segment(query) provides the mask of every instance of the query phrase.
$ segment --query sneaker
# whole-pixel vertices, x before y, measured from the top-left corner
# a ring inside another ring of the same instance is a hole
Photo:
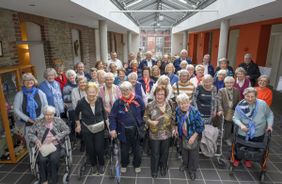
[[[120,173],[126,173],[127,172],[127,168],[125,167],[121,167],[120,171],[122,172]]]
[[[238,161],[240,160],[234,160],[233,165],[234,167],[238,167],[240,162]]]
[[[135,173],[140,173],[141,172],[141,168],[140,167],[136,167],[135,169]]]
[[[245,160],[244,163],[245,167],[250,168],[252,167],[252,161],[248,160]]]

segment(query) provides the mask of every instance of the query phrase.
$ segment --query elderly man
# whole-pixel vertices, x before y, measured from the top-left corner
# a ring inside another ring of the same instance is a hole
[[[107,65],[107,69],[109,72],[109,67],[111,63],[114,63],[117,67],[118,70],[123,68],[123,64],[122,61],[120,61],[117,57],[117,53],[115,52],[111,52],[111,58],[112,59],[108,60]]]
[[[152,67],[152,66],[157,64],[157,62],[153,59],[152,58],[152,53],[151,51],[147,51],[145,57],[146,55],[146,58],[140,62],[139,67],[137,68],[142,69],[146,66],[148,67]]]
[[[207,74],[211,74],[209,75],[214,76],[214,67],[211,65],[210,60],[210,54],[205,54],[203,58],[203,63],[202,63],[204,66],[205,67],[204,72],[205,76]]]
[[[77,77],[81,76],[85,76],[89,82],[90,79],[91,81],[91,75],[89,73],[85,72],[85,68],[84,63],[80,62],[78,62],[75,66],[77,74]]]
[[[191,62],[193,61],[189,58],[188,57],[188,51],[184,49],[182,51],[181,49],[180,56],[180,57],[174,61],[175,73],[176,73],[181,69],[180,67],[180,63],[183,61],[185,61],[189,64],[193,63]]]
[[[248,53],[244,55],[244,62],[239,65],[239,67],[243,67],[246,71],[247,73],[247,77],[250,79],[252,86],[255,86],[256,83],[259,76],[260,76],[260,72],[258,66],[252,59],[252,55],[249,53]]]
[[[170,55],[167,54],[163,55],[161,67],[160,66],[161,71],[161,75],[165,74],[165,68],[166,66],[169,62],[169,56]]]

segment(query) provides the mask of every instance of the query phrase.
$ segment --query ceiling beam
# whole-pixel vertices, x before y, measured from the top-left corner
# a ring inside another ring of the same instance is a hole
[[[112,13],[175,13],[196,12],[216,12],[217,14],[218,10],[214,9],[196,9],[198,10],[192,9],[178,9],[180,10],[174,9],[170,9],[172,10],[114,10],[109,12]]]

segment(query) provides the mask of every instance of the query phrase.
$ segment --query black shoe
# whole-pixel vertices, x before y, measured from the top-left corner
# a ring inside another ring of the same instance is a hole
[[[158,174],[156,173],[152,173],[152,178],[157,178]]]
[[[193,182],[196,178],[196,173],[194,172],[189,172],[190,177]]]
[[[97,167],[96,166],[92,166],[91,171],[92,174],[94,175],[98,173]]]
[[[179,169],[182,173],[184,171],[186,167],[184,166],[186,165],[182,164],[179,166]]]
[[[165,176],[167,173],[167,167],[162,167],[160,170],[160,174],[161,176]]]
[[[99,166],[98,169],[98,173],[102,175],[105,173],[105,167],[103,166]]]

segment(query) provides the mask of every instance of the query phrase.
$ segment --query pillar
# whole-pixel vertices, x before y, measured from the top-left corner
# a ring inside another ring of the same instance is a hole
[[[187,41],[188,35],[187,31],[184,31],[183,34],[183,39],[182,44],[183,44],[182,48],[185,49],[187,49]]]
[[[107,63],[108,57],[108,49],[107,32],[107,25],[105,20],[99,20],[99,29],[100,45],[100,52],[101,60],[106,63]]]
[[[221,57],[226,57],[227,48],[228,40],[229,26],[229,22],[231,21],[227,20],[223,20],[221,21],[220,30],[220,34],[218,50],[218,59],[223,58]]]
[[[96,61],[102,60],[101,59],[100,48],[100,42],[99,29],[95,29],[95,45],[96,57]]]
[[[132,47],[132,32],[131,31],[127,31],[127,52],[128,54],[133,51],[131,51]]]

